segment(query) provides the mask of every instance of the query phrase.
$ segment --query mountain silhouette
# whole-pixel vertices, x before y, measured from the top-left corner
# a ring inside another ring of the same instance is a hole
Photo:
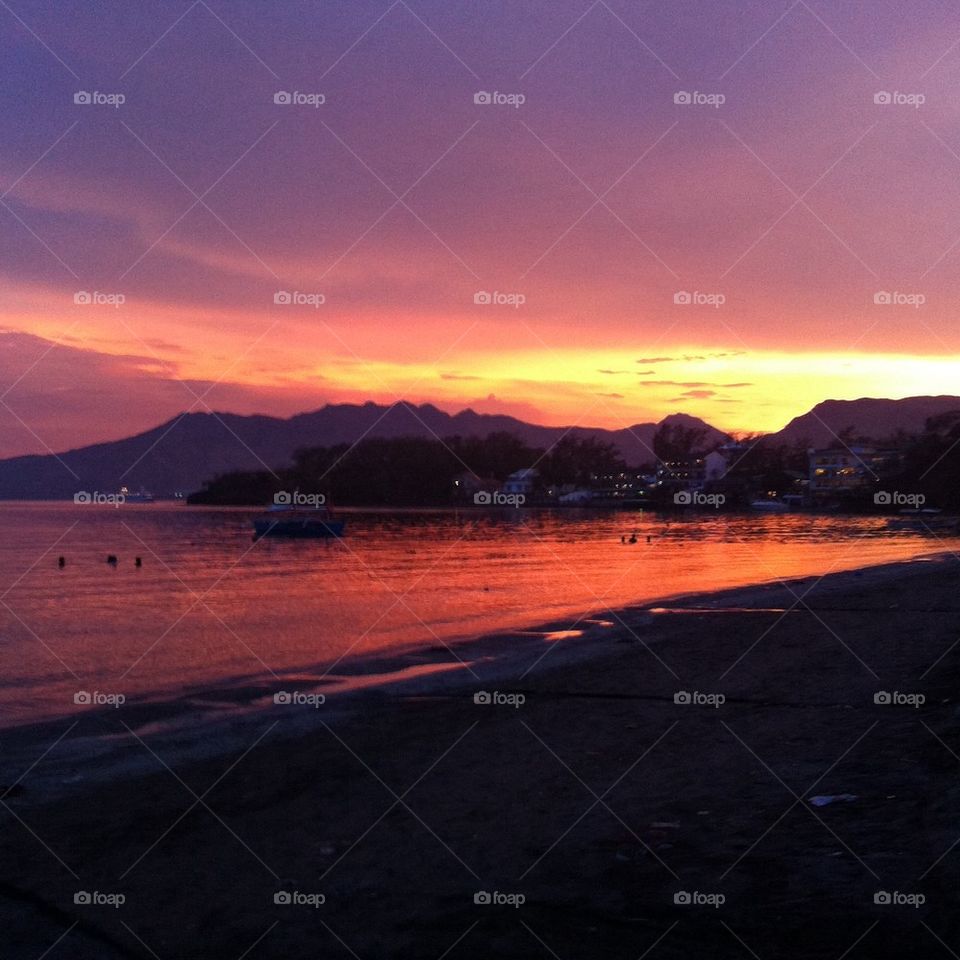
[[[898,400],[867,398],[852,400],[829,400],[819,403],[807,413],[793,419],[780,431],[770,436],[772,441],[791,445],[804,442],[814,447],[826,447],[836,442],[839,434],[849,431],[856,440],[862,438],[877,443],[892,440],[898,432],[913,434],[922,433],[926,419],[948,412],[960,409],[960,398],[953,396],[918,396]]]
[[[479,414],[469,408],[451,416],[430,404],[416,405],[402,401],[387,406],[374,403],[331,405],[286,419],[221,413],[187,413],[135,436],[51,455],[23,456],[0,461],[0,499],[66,499],[81,491],[115,492],[122,486],[163,496],[198,490],[207,479],[232,470],[262,470],[286,466],[297,449],[355,442],[364,437],[421,437],[482,436],[501,431],[511,433],[532,446],[548,448],[566,434],[578,438],[592,437],[614,444],[629,465],[653,462],[652,439],[659,424],[643,423],[617,430],[583,427],[553,427],[531,424],[505,415]],[[720,442],[727,436],[697,418],[680,413],[669,416],[663,422],[706,430],[707,442]]]

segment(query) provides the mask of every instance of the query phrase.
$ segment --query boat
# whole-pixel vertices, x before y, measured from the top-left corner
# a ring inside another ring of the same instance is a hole
[[[270,507],[265,514],[253,520],[256,538],[270,536],[292,538],[335,538],[344,536],[345,522],[334,518],[330,510],[322,506],[307,509],[275,504]]]
[[[123,498],[123,503],[128,504],[132,504],[155,503],[154,496],[141,487],[140,491],[136,493],[131,493],[125,485],[119,492],[119,496]]]
[[[766,512],[787,512],[790,508],[788,504],[778,500],[761,500],[752,501],[750,505],[751,509]]]

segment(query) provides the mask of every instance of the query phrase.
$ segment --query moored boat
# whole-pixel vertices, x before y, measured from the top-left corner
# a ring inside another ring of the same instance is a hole
[[[778,500],[764,500],[762,499],[751,502],[750,506],[753,510],[765,512],[787,512],[790,508],[788,504]]]
[[[256,537],[271,536],[293,538],[335,538],[344,536],[345,522],[334,518],[330,510],[323,506],[309,509],[299,509],[283,505],[272,505],[265,514],[253,520]]]

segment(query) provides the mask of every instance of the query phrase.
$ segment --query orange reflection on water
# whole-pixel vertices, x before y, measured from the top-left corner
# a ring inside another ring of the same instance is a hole
[[[672,515],[481,510],[416,512],[346,511],[347,535],[342,542],[252,540],[251,511],[144,505],[100,509],[69,504],[0,505],[6,535],[0,545],[0,573],[11,588],[0,616],[0,670],[6,682],[0,690],[0,707],[7,722],[71,712],[76,690],[124,693],[127,699],[189,695],[229,680],[238,698],[249,683],[252,698],[276,677],[303,674],[319,679],[364,674],[357,657],[379,654],[378,674],[411,667],[411,650],[430,648],[452,661],[457,641],[493,632],[508,637],[538,629],[546,642],[559,642],[617,622],[616,612],[624,607],[762,581],[773,582],[912,557],[946,548],[946,543],[908,531],[888,531],[883,518],[817,517],[806,515]],[[68,561],[63,571],[41,552],[53,542]],[[621,535],[637,531],[638,543],[621,543]],[[107,552],[120,557],[116,569],[104,563]]]

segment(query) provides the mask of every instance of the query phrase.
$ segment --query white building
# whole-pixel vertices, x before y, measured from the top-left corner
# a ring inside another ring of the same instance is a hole
[[[506,479],[500,491],[505,494],[520,494],[526,497],[531,496],[535,488],[538,472],[535,468],[524,468],[513,473]]]
[[[723,480],[732,462],[722,450],[715,450],[705,456],[704,461],[704,479],[707,484]]]

